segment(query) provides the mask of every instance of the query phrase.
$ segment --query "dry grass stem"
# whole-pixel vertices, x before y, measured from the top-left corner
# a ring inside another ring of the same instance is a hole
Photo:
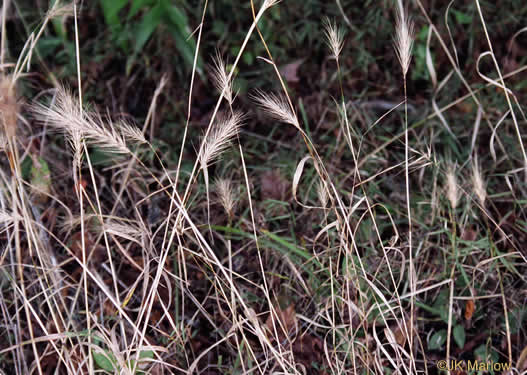
[[[263,6],[261,6],[265,9],[267,9],[281,2],[283,0],[264,0]]]
[[[17,121],[19,110],[16,94],[16,88],[14,80],[9,76],[0,76],[0,113],[3,130],[7,138],[11,138],[16,135],[17,125]]]

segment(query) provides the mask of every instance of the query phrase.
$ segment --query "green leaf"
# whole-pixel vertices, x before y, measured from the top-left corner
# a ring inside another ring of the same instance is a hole
[[[134,17],[142,8],[152,5],[154,2],[151,0],[132,0],[132,4],[127,18],[130,19]]]
[[[254,55],[250,52],[245,52],[242,56],[242,58],[245,64],[250,65],[252,65],[254,61]]]
[[[176,46],[178,50],[181,54],[186,63],[191,67],[193,65],[194,59],[195,43],[191,40],[186,40],[181,33],[177,30],[171,29],[174,38],[176,42]],[[198,73],[201,69],[201,64],[198,58]]]
[[[441,348],[444,344],[446,340],[447,336],[447,331],[444,329],[433,334],[428,344],[428,349],[431,350],[436,350]]]
[[[184,12],[179,9],[176,5],[170,5],[170,1],[164,0],[160,4],[163,8],[168,20],[172,25],[176,26],[183,35],[190,33],[190,29],[188,24],[188,20]]]
[[[116,359],[113,355],[113,354],[107,351],[104,351],[104,353],[93,353],[93,357],[97,366],[102,369],[111,373],[115,372],[116,368],[114,365],[116,363]]]
[[[106,24],[114,28],[117,28],[121,26],[119,15],[120,10],[128,3],[128,0],[100,0],[100,3],[103,10],[103,15],[105,19]]]
[[[487,348],[486,344],[482,344],[474,350],[474,355],[476,360],[484,362],[496,362],[500,359],[499,358],[498,354],[493,350],[491,348]]]
[[[455,17],[457,22],[460,24],[468,24],[472,23],[472,16],[456,10],[455,9],[451,9],[451,10]]]
[[[143,47],[162,20],[163,14],[163,7],[159,4],[148,11],[143,18],[139,26],[135,35],[136,40],[135,49],[136,52],[140,51]]]
[[[150,350],[146,350],[148,351],[141,351],[139,357],[141,359],[153,359],[154,357],[154,352]]]
[[[453,336],[455,341],[459,348],[463,348],[465,344],[466,339],[466,335],[464,327],[461,325],[456,325],[453,330]]]
[[[31,157],[27,156],[22,162],[21,165],[21,174],[23,179],[25,180],[29,180],[30,178],[33,165],[33,163]]]
[[[63,45],[63,39],[62,39],[58,37],[42,37],[38,42],[37,47],[38,51],[43,59],[53,54],[55,54],[57,49]]]
[[[190,66],[192,66],[194,61],[194,56],[196,48],[196,42],[191,38],[189,38],[190,30],[186,14],[177,6],[171,4],[170,0],[162,0],[160,4],[163,8],[166,19],[166,23],[176,42],[176,47],[185,61]],[[202,62],[198,59],[197,67],[200,75],[202,70]]]
[[[39,201],[46,201],[51,190],[51,173],[48,164],[45,160],[38,156],[33,162],[31,169],[31,178],[30,183],[34,186],[35,190],[35,194]]]
[[[509,325],[511,333],[517,333],[523,325],[523,321],[527,316],[527,310],[520,308],[522,307],[518,307],[516,308],[511,310],[508,314]],[[505,329],[505,322],[503,322],[502,325],[503,329]]]

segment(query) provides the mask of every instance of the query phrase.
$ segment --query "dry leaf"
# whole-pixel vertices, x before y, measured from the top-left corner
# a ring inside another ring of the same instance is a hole
[[[282,341],[292,333],[296,331],[297,327],[297,319],[294,304],[290,304],[284,311],[279,307],[274,309],[276,314],[273,317],[273,312],[269,315],[266,321],[266,327],[270,332],[274,334],[273,321],[279,336],[279,341]]]
[[[289,183],[286,179],[282,177],[279,171],[268,171],[263,173],[260,177],[261,191],[261,196],[262,200],[268,199],[281,200],[285,200],[286,193],[289,187]]]
[[[474,312],[475,310],[475,301],[472,299],[466,302],[465,308],[465,312],[464,316],[467,321],[471,320]]]
[[[304,59],[299,59],[282,67],[280,70],[281,75],[285,78],[286,81],[292,83],[296,83],[300,81],[300,80],[298,76],[298,70],[300,66],[304,61]]]
[[[384,332],[390,343],[396,343],[400,346],[404,346],[406,342],[406,330],[410,333],[410,323],[409,319],[403,323],[407,326],[405,331],[404,325],[397,324],[391,327],[384,329]]]
[[[527,345],[522,351],[518,359],[516,367],[518,371],[523,372],[521,371],[527,370]]]
[[[467,101],[463,101],[457,104],[456,103],[456,108],[461,112],[466,114],[474,112],[476,109],[476,108],[472,103],[472,102]]]
[[[462,240],[467,241],[475,241],[477,237],[477,232],[472,229],[468,228],[466,228],[462,231],[461,238]]]

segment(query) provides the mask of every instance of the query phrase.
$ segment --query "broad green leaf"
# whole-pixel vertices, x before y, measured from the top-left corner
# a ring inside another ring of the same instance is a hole
[[[487,350],[486,344],[482,344],[474,350],[474,353],[475,359],[480,361],[487,362],[496,362],[500,359],[499,358],[498,354],[493,350]]]
[[[193,40],[187,40],[179,31],[175,29],[171,29],[174,38],[176,42],[176,46],[188,66],[192,67],[194,60],[195,44]],[[198,72],[202,71],[201,70],[201,64],[198,58]]]
[[[453,330],[453,336],[455,341],[459,348],[463,348],[465,344],[466,339],[466,335],[464,327],[461,325],[456,325]]]
[[[115,357],[110,352],[106,351],[103,353],[99,353],[93,352],[93,357],[97,366],[102,369],[111,373],[115,372],[116,369],[114,365],[116,361]]]
[[[105,19],[106,24],[114,28],[117,28],[121,26],[119,15],[120,10],[127,4],[128,4],[128,0],[100,0],[100,3],[103,10],[103,15]]]
[[[143,8],[154,4],[153,0],[132,0],[132,4],[129,12],[128,13],[128,19],[134,18],[133,17]]]
[[[184,35],[188,34],[190,31],[187,18],[184,12],[180,10],[180,8],[175,5],[170,4],[170,0],[163,0],[160,4],[163,8],[169,22],[178,28],[180,32]]]
[[[135,37],[136,38],[135,51],[137,52],[141,50],[161,21],[163,16],[163,7],[159,4],[152,8],[146,13],[138,27]]]
[[[436,350],[441,348],[444,344],[446,340],[447,336],[447,331],[444,329],[433,334],[428,344],[428,349],[431,350]]]

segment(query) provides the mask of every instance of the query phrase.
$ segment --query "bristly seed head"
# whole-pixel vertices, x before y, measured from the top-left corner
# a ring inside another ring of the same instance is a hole
[[[199,156],[199,162],[204,169],[218,157],[223,152],[238,133],[239,129],[242,125],[245,116],[240,111],[235,111],[234,113],[227,115],[219,115],[218,119],[211,130],[208,135],[203,141],[200,155]]]
[[[251,95],[253,100],[259,106],[271,117],[279,121],[285,122],[290,124],[298,128],[300,128],[299,122],[297,116],[290,107],[289,103],[287,101],[283,96],[274,94],[267,94],[258,90],[255,95]]]
[[[146,141],[141,131],[135,127],[123,121],[116,123],[105,124],[99,113],[83,110],[77,101],[67,89],[60,87],[57,91],[54,105],[49,107],[40,103],[35,103],[31,108],[36,119],[68,135],[71,142],[77,153],[80,143],[80,138],[84,137],[100,147],[113,153],[126,154],[131,152],[126,143],[127,140],[137,143],[145,143]]]
[[[234,98],[233,94],[232,81],[228,79],[228,75],[227,73],[225,64],[219,51],[217,51],[216,55],[213,59],[213,65],[211,65],[211,75],[214,85],[221,95],[222,91],[225,98],[230,105],[232,105]]]
[[[487,196],[486,189],[486,185],[483,179],[483,174],[482,176],[481,168],[476,157],[473,161],[472,166],[472,174],[471,178],[474,192],[481,206],[484,207]]]
[[[234,191],[230,180],[226,179],[217,179],[215,182],[216,191],[220,202],[223,207],[230,218],[233,216],[236,203],[236,200],[234,195]]]
[[[343,30],[339,28],[335,23],[333,23],[327,18],[324,23],[325,34],[326,38],[326,42],[332,53],[334,59],[338,61],[341,52],[343,48],[344,40],[344,34]]]
[[[66,4],[62,4],[61,5],[59,1],[56,1],[51,9],[49,9],[47,16],[47,18],[52,19],[61,17],[65,18],[70,17],[74,15],[74,6],[73,2],[71,3]]]
[[[455,173],[456,169],[455,165],[451,165],[448,166],[446,174],[446,187],[447,191],[446,195],[451,205],[452,209],[456,209],[459,199],[459,192],[458,188],[456,175]]]
[[[401,6],[396,15],[396,31],[394,40],[396,53],[402,69],[403,75],[406,76],[408,71],[411,60],[412,49],[414,38],[414,24],[408,17],[408,16]]]
[[[318,185],[317,186],[317,193],[319,200],[321,204],[321,207],[326,208],[328,204],[329,200],[329,199],[326,187],[324,183],[325,182],[319,181]]]

